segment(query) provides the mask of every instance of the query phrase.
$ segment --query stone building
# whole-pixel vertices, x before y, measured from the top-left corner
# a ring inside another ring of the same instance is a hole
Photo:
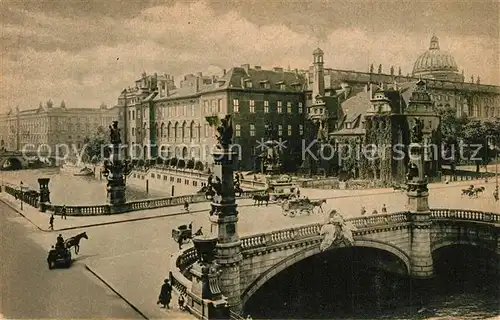
[[[95,134],[100,127],[106,130],[111,121],[116,120],[118,116],[118,108],[109,108],[104,104],[97,108],[67,108],[63,100],[57,108],[50,99],[44,106],[41,102],[37,109],[20,110],[19,107],[0,116],[0,129],[1,139],[0,143],[7,151],[17,151],[30,149],[35,151],[39,149],[44,153],[48,152],[54,153],[58,144],[65,144],[69,146],[74,146],[78,149],[82,147],[85,139],[90,137]],[[63,152],[64,146],[59,150]]]
[[[178,89],[173,82],[173,78],[168,76],[161,79],[157,76],[153,76],[154,81],[148,81],[150,76],[143,74],[144,81],[139,83],[149,83],[150,86],[123,91],[118,104],[125,109],[122,115],[128,118],[123,120],[127,125],[127,142],[133,150],[131,154],[135,156],[141,154],[146,158],[153,158],[160,154],[164,159],[174,157],[188,159],[194,158],[208,165],[213,161],[210,154],[214,141],[214,128],[210,128],[204,117],[215,115],[223,116],[228,113],[233,114],[234,148],[239,154],[239,165],[241,170],[252,170],[260,168],[259,157],[260,153],[258,141],[264,138],[264,127],[271,124],[275,129],[278,138],[285,140],[290,151],[290,159],[298,158],[300,154],[300,139],[304,131],[304,92],[305,78],[296,71],[286,71],[281,68],[265,70],[258,66],[251,68],[249,64],[232,68],[220,77],[207,77],[200,73],[184,77]],[[133,103],[125,103],[124,95],[129,95],[141,101],[139,110]],[[136,118],[141,120],[134,120],[134,109]]]

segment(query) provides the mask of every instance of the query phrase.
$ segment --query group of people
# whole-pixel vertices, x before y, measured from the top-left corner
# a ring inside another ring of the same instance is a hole
[[[383,214],[386,214],[387,212],[387,208],[385,204],[384,203],[381,209],[381,213]],[[365,215],[367,212],[366,208],[363,206],[362,205],[361,211],[361,215]],[[372,212],[372,214],[378,214],[378,212],[375,208]]]
[[[169,280],[165,279],[163,284],[161,288],[157,303],[157,304],[161,304],[163,308],[171,309],[170,308],[170,304],[172,296],[172,285],[171,285]],[[178,306],[181,311],[182,311],[186,310],[185,299],[182,294],[179,294],[178,302]]]
[[[54,214],[51,214],[50,218],[49,219],[49,230],[54,230]],[[67,210],[65,205],[63,205],[63,207],[61,209],[61,219],[62,219],[66,220],[67,218],[67,214],[66,216]]]

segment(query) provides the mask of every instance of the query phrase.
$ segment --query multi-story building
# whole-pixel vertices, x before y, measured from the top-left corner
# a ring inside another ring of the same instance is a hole
[[[172,76],[166,75],[143,75],[134,88],[124,89],[118,100],[127,143],[136,149],[135,155],[142,154],[147,158],[155,158],[160,152],[164,157],[195,158],[207,163],[212,158],[207,156],[213,143],[213,128],[209,127],[204,117],[229,113],[233,115],[234,143],[240,146],[241,153],[240,170],[254,170],[260,167],[258,141],[263,138],[265,125],[272,125],[278,136],[287,141],[286,160],[290,168],[303,164],[303,148],[311,139],[320,138],[323,142],[330,141],[342,130],[357,130],[361,134],[361,122],[372,103],[371,99],[375,92],[368,93],[371,84],[378,84],[375,91],[390,87],[401,93],[386,93],[392,96],[397,95],[403,98],[407,106],[418,79],[425,78],[425,90],[430,96],[435,107],[455,107],[458,116],[466,115],[480,119],[487,119],[493,116],[500,116],[500,86],[481,84],[479,77],[466,82],[454,59],[450,54],[440,50],[438,38],[433,36],[428,50],[418,56],[411,75],[402,75],[400,68],[396,74],[392,65],[389,74],[384,74],[380,64],[377,73],[371,67],[369,72],[361,72],[324,68],[323,51],[318,48],[313,53],[313,65],[307,70],[284,70],[280,68],[265,70],[258,66],[252,67],[247,64],[224,71],[221,77],[207,77],[200,73],[186,76],[180,83],[180,87],[176,87]]]
[[[214,128],[209,127],[206,116],[233,114],[234,144],[235,151],[239,152],[239,164],[241,169],[255,169],[260,167],[260,153],[258,141],[264,139],[264,126],[273,125],[278,139],[286,140],[290,160],[300,155],[300,139],[304,131],[304,99],[303,90],[305,83],[304,77],[297,72],[286,71],[281,68],[265,70],[258,66],[251,68],[249,64],[231,69],[220,77],[208,77],[201,74],[185,76],[179,88],[175,87],[172,77],[144,76],[138,83],[145,87],[128,90],[139,94],[141,101],[141,106],[138,110],[135,104],[124,104],[124,91],[119,99],[119,103],[126,111],[122,114],[128,118],[123,120],[127,125],[127,143],[135,150],[132,154],[137,155],[138,148],[148,158],[155,157],[159,153],[166,158],[192,158],[200,160],[206,164],[211,163],[210,152],[214,143]],[[156,80],[156,86],[147,86],[151,78]]]
[[[11,151],[31,149],[46,152],[55,152],[57,145],[65,145],[79,149],[83,146],[85,139],[90,138],[100,130],[107,130],[110,123],[118,118],[118,107],[109,108],[103,104],[98,108],[67,108],[63,100],[59,107],[54,107],[52,101],[49,100],[45,105],[40,104],[36,109],[21,110],[17,108],[8,112],[0,117],[0,129],[1,139],[0,143],[7,150]],[[58,153],[66,152],[64,147],[59,147]]]

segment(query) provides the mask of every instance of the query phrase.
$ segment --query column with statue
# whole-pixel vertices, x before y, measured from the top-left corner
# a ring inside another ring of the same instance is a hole
[[[425,171],[425,149],[423,133],[423,121],[418,118],[413,118],[413,123],[411,131],[411,143],[409,146],[409,166],[406,178],[407,190],[406,194],[408,199],[407,208],[410,212],[413,232],[410,251],[411,253],[412,276],[416,278],[426,279],[433,275],[433,263],[430,242],[431,214],[428,203],[429,192],[427,187],[428,183],[428,178]]]
[[[219,266],[221,290],[227,300],[232,311],[238,313],[241,311],[240,270],[240,264],[242,260],[241,245],[238,233],[238,216],[237,205],[235,199],[235,188],[233,179],[235,163],[239,154],[230,149],[232,145],[233,129],[231,115],[227,115],[221,119],[215,116],[206,118],[207,122],[212,126],[216,126],[217,136],[217,140],[213,151],[214,165],[214,169],[213,176],[209,182],[209,186],[213,189],[215,194],[212,199],[210,212],[211,232],[213,236],[217,238],[216,255],[216,262]]]
[[[126,188],[125,181],[125,177],[130,173],[131,169],[129,161],[124,159],[121,153],[122,145],[120,135],[120,130],[118,127],[118,121],[113,121],[111,126],[109,127],[110,131],[110,139],[109,158],[104,160],[104,167],[103,174],[107,180],[107,198],[110,205],[110,213],[114,213],[123,211],[126,200],[125,192]]]

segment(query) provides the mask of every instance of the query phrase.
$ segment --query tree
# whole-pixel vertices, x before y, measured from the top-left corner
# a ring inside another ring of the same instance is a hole
[[[374,67],[372,63],[370,66],[370,73],[373,73],[374,71]]]
[[[464,140],[464,127],[469,121],[469,119],[465,117],[457,117],[455,108],[448,106],[437,109],[437,111],[441,118],[441,123],[440,127],[442,140],[444,149],[443,151],[446,155],[446,159],[449,159],[449,163],[453,172],[455,171],[455,167],[459,159],[460,161],[460,155],[459,153],[460,149],[459,145],[462,140]]]
[[[203,171],[204,169],[203,163],[202,162],[198,160],[198,161],[195,162],[195,169],[199,171]]]
[[[185,168],[186,164],[186,161],[183,159],[179,159],[176,166],[177,166],[177,168],[181,169]]]
[[[382,64],[379,64],[378,71],[379,74],[383,73],[382,72]]]
[[[170,166],[174,166],[173,167],[177,165],[178,160],[175,156],[174,158],[170,159]]]
[[[87,159],[92,159],[92,160],[97,162],[102,161],[105,155],[104,155],[103,151],[106,144],[106,140],[101,136],[97,136],[97,135],[91,138],[87,138],[86,147],[84,154],[85,154]]]
[[[480,170],[480,165],[484,163],[487,155],[486,148],[487,141],[486,140],[486,130],[485,125],[478,120],[472,120],[465,124],[463,128],[463,133],[464,141],[466,144],[464,151],[469,151],[468,154],[469,154],[468,159],[474,161],[476,166],[476,172],[478,173]]]
[[[189,159],[186,164],[186,168],[189,169],[193,169],[195,167],[195,163],[194,159]]]

